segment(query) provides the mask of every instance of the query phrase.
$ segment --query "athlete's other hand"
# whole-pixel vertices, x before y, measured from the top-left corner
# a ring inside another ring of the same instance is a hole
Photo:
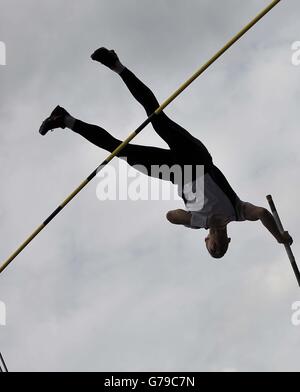
[[[287,231],[286,231],[282,233],[282,237],[278,242],[281,244],[283,244],[291,246],[293,243],[293,239]]]

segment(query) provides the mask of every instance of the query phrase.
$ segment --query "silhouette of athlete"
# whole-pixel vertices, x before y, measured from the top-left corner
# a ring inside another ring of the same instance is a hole
[[[186,210],[180,209],[168,212],[166,217],[170,223],[197,229],[203,228],[210,231],[205,240],[207,249],[212,257],[218,259],[224,256],[231,240],[228,236],[227,227],[230,222],[237,221],[256,221],[260,220],[280,244],[292,244],[293,241],[288,232],[280,233],[272,214],[266,209],[241,200],[234,191],[223,174],[214,164],[211,156],[205,146],[188,132],[169,118],[165,113],[161,112],[151,122],[155,132],[168,144],[169,149],[129,144],[120,152],[118,156],[126,159],[128,164],[135,167],[142,165],[149,176],[153,176],[151,169],[152,165],[159,166],[166,165],[170,167],[177,165],[182,168],[189,165],[194,169],[198,166],[204,166],[204,191],[201,208],[197,208],[198,198],[193,195],[197,181],[196,169],[192,171],[192,175],[188,179],[184,178],[180,194],[186,204]],[[101,127],[85,123],[71,116],[64,108],[57,106],[51,114],[43,123],[40,129],[42,135],[55,128],[68,128],[79,134],[92,143],[110,152],[114,151],[122,142],[111,135]],[[115,51],[101,48],[94,52],[91,58],[95,61],[99,62],[119,74],[133,96],[144,108],[149,116],[160,106],[152,91],[146,86],[128,69],[121,63]],[[167,179],[178,185],[174,179],[158,177],[163,180]]]

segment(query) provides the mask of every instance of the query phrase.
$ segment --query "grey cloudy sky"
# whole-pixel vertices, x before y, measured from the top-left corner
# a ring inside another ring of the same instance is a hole
[[[172,226],[164,219],[168,209],[184,206],[179,202],[100,202],[96,197],[96,187],[99,180],[95,180],[15,261],[0,278],[0,299],[7,304],[7,326],[0,329],[0,347],[12,371],[215,371],[229,369],[244,371],[299,371],[300,328],[291,325],[292,303],[300,300],[300,294],[285,252],[258,223],[231,224],[232,245],[226,257],[219,263],[213,263],[202,244],[206,233]],[[0,200],[0,257],[3,261],[103,159],[108,154],[68,131],[58,131],[44,138],[36,133],[41,122],[58,103],[78,118],[101,125],[123,139],[145,119],[145,114],[114,73],[90,61],[89,56],[99,45],[114,48],[126,65],[151,86],[160,100],[166,98],[201,65],[270,1],[264,0],[229,0],[212,2],[207,0],[84,0],[0,0],[0,40],[7,45],[7,67],[0,67],[1,98],[0,113]],[[298,214],[299,186],[299,68],[291,64],[291,44],[300,39],[299,19],[300,3],[296,0],[284,1],[167,109],[167,113],[206,143],[215,160],[242,199],[266,206],[265,195],[272,192],[285,223],[295,238],[294,254],[300,255]],[[137,139],[138,143],[165,146],[149,126]]]

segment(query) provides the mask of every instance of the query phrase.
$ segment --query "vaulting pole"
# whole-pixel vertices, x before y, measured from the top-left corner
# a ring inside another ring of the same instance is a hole
[[[8,372],[8,370],[5,362],[1,353],[0,351],[0,372]]]
[[[285,248],[291,264],[297,280],[299,287],[300,285],[300,274],[295,258],[291,249],[291,246],[287,244],[284,244]],[[269,204],[276,223],[281,233],[283,233],[284,229],[280,218],[275,205],[273,199],[271,195],[268,195],[267,198]]]
[[[246,26],[235,36],[219,51],[191,77],[173,94],[151,115],[114,151],[85,179],[62,203],[29,237],[3,264],[0,268],[0,273],[2,273],[7,267],[31,242],[62,210],[95,176],[135,138],[153,119],[157,115],[158,115],[173,101],[196,79],[202,74],[233,45],[242,37],[268,13],[282,0],[275,0],[261,12]]]

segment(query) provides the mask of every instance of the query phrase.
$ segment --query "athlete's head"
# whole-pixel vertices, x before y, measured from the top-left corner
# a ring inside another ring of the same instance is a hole
[[[218,259],[222,258],[226,253],[228,249],[229,243],[231,242],[231,238],[228,237],[226,228],[221,228],[223,229],[211,229],[209,234],[205,239],[206,246],[208,251],[213,258]]]

